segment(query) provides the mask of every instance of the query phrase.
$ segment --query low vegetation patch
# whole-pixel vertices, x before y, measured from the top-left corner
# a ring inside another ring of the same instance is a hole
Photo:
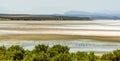
[[[101,56],[97,56],[93,53],[95,52],[88,52],[90,53],[86,52],[80,52],[80,51],[72,53],[69,52],[69,47],[65,46],[57,45],[55,45],[51,47],[44,45],[40,45],[40,44],[36,46],[35,46],[33,50],[26,50],[23,48],[17,45],[9,47],[10,48],[7,48],[3,46],[0,47],[0,61],[120,61],[120,50],[116,50],[112,52],[106,53]]]

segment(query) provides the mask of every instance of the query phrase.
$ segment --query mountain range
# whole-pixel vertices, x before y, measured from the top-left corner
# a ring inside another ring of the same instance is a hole
[[[77,19],[85,18],[89,19],[87,18],[92,19],[106,19],[119,20],[120,18],[120,12],[119,11],[111,12],[110,11],[106,12],[93,12],[79,11],[69,11],[67,12],[63,13],[65,14],[58,14],[44,15],[40,15],[26,14],[0,14],[1,19],[3,16],[3,18],[6,17],[4,18],[11,17],[23,17],[21,18],[25,17],[26,18],[27,16],[27,19],[31,17],[33,18],[33,16],[36,20],[36,17],[40,19],[40,18],[44,19],[48,18],[52,18],[56,19],[54,18],[60,19],[60,18],[64,19],[68,18],[66,19],[70,18],[68,19],[72,18],[73,20],[73,18],[79,20]]]
[[[68,11],[70,12],[66,12],[63,14],[61,15],[68,16],[81,17],[89,17],[93,19],[117,19],[115,20],[120,19],[120,12],[100,12],[102,13],[98,12],[100,13],[96,12],[95,13],[91,12],[79,11]]]

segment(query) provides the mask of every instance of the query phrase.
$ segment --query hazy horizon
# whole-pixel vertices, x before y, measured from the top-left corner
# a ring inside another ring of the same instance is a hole
[[[77,1],[73,0],[35,0],[37,1],[33,0],[0,0],[0,13],[16,14],[63,14],[64,12],[73,11],[80,11],[95,12],[119,12],[120,8],[119,9],[120,4],[119,3],[120,1],[118,0],[75,0]]]

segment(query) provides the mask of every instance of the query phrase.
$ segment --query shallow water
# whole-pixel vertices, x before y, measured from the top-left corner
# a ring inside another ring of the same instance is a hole
[[[10,47],[12,45],[19,45],[26,49],[31,50],[33,49],[35,45],[42,44],[49,45],[47,46],[59,45],[57,44],[70,47],[70,52],[74,52],[81,51],[90,52],[91,51],[105,53],[103,52],[108,52],[118,49],[120,49],[120,43],[115,42],[117,43],[113,42],[103,42],[92,40],[86,39],[82,39],[80,40],[68,40],[70,41],[62,40],[47,40],[33,41],[28,41],[30,42],[26,41],[1,41],[0,45],[2,46],[3,45],[7,47]]]

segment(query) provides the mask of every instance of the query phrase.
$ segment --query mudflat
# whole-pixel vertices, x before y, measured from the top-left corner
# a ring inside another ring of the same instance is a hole
[[[57,21],[51,20],[53,21],[49,21],[45,20],[47,21],[0,21],[0,39],[3,40],[8,40],[6,39],[11,40],[48,40],[69,39],[92,39],[106,41],[113,41],[113,42],[115,41],[120,42],[120,21],[108,20],[96,20],[88,21],[90,20],[82,21],[78,21],[72,20],[74,21],[69,20],[65,21]]]

